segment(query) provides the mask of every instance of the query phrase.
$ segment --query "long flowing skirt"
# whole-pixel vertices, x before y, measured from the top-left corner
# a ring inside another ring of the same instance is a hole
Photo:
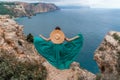
[[[71,41],[64,41],[64,43],[60,44],[55,44],[50,41],[47,41],[43,39],[40,37],[34,37],[34,43],[35,47],[39,54],[43,56],[46,60],[54,66],[59,69],[67,69],[71,66],[70,65],[74,60],[78,54],[79,54],[83,44],[83,36],[80,34],[78,34],[79,38],[77,38]]]

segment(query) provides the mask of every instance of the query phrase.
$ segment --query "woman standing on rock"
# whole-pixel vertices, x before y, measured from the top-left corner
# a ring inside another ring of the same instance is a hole
[[[59,69],[65,69],[69,68],[70,65],[78,54],[83,44],[83,36],[80,34],[79,34],[76,36],[70,39],[66,38],[64,34],[60,28],[61,27],[56,27],[55,30],[52,31],[50,35],[50,38],[45,38],[44,36],[40,35],[40,37],[34,37],[34,43],[35,47],[39,53],[40,54],[47,59],[49,63],[50,63],[54,66]]]

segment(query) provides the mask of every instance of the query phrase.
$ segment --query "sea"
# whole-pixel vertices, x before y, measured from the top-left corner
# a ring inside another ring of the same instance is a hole
[[[41,13],[31,17],[32,18],[24,17],[23,17],[16,19],[17,23],[21,25],[24,25],[24,31],[25,35],[28,35],[30,33],[34,35],[35,36],[39,36],[39,34],[41,34],[45,36],[45,37],[49,37],[50,32],[57,26],[58,26],[62,29],[66,36],[66,37],[71,38],[75,36],[80,33],[84,36],[84,43],[82,49],[77,57],[75,61],[79,62],[80,63],[80,67],[89,71],[95,74],[99,73],[100,72],[97,64],[95,60],[94,59],[95,50],[96,50],[103,40],[105,35],[110,31],[120,31],[120,10],[118,9],[101,9],[93,8],[95,9],[87,8],[79,8],[75,9],[61,9],[53,12]]]

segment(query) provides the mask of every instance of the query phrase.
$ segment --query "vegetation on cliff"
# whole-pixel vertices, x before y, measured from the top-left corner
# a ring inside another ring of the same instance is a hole
[[[46,80],[47,74],[46,68],[40,64],[38,63],[31,64],[30,62],[26,61],[24,62],[18,61],[14,54],[9,54],[4,51],[1,51],[0,54],[0,80]]]
[[[14,16],[14,13],[9,9],[4,6],[6,5],[10,5],[8,6],[13,5],[15,4],[13,3],[9,3],[1,2],[0,5],[0,14],[2,15],[9,14],[10,16]]]
[[[29,42],[33,43],[33,36],[30,32],[27,36],[27,39],[25,39]]]

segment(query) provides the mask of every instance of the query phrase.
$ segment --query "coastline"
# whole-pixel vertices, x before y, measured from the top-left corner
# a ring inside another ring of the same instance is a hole
[[[34,3],[20,2],[9,2],[11,3],[7,2],[0,2],[1,8],[0,9],[0,13],[1,15],[4,14],[2,15],[7,14],[14,18],[19,17],[29,17],[30,19],[30,17],[35,15],[39,13],[49,12],[53,11],[60,10],[60,8],[54,4],[50,3]]]

